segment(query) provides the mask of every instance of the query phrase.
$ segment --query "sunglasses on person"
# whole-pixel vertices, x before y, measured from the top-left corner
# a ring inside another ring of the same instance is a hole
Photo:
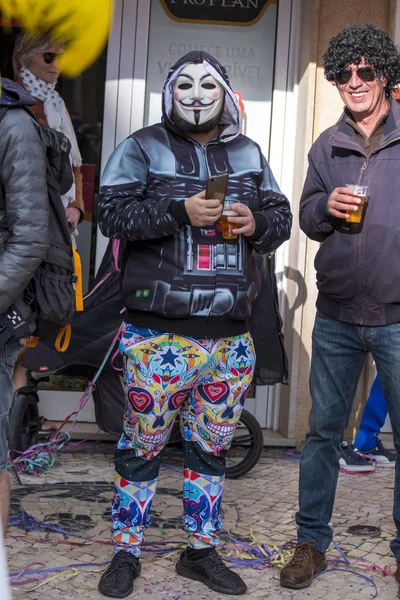
[[[374,68],[369,66],[362,66],[355,69],[356,74],[362,81],[367,82],[373,82],[376,78],[376,72]],[[339,70],[336,74],[335,79],[336,83],[340,85],[345,84],[349,82],[353,74],[353,70],[349,68]]]
[[[55,62],[57,59],[59,55],[59,54],[52,52],[43,52],[42,54],[44,62],[47,64],[51,64]]]

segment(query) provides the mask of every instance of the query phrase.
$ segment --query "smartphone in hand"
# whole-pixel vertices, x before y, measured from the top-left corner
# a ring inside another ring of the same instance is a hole
[[[206,194],[206,199],[218,199],[221,204],[224,205],[225,198],[228,180],[228,173],[223,173],[223,174],[212,176],[210,176],[207,183]]]

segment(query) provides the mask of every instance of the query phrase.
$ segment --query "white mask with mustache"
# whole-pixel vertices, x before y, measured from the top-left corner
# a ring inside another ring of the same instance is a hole
[[[201,125],[218,116],[221,111],[224,100],[224,96],[225,92],[222,86],[206,70],[202,64],[198,64],[190,63],[181,70],[173,85],[173,102],[176,114],[181,118],[187,122],[194,125]]]

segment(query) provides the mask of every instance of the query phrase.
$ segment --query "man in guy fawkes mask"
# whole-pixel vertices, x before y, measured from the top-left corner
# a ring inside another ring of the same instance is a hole
[[[124,375],[127,399],[124,427],[115,455],[115,491],[112,504],[114,559],[100,580],[99,591],[111,597],[128,597],[141,570],[139,558],[144,528],[150,526],[150,509],[156,487],[162,452],[178,412],[180,416],[185,457],[183,498],[188,546],[177,563],[177,572],[185,577],[201,581],[217,592],[236,595],[245,593],[246,586],[240,577],[225,566],[215,549],[219,542],[218,533],[221,528],[220,508],[225,468],[223,453],[230,446],[254,372],[255,354],[248,323],[252,303],[259,290],[259,278],[253,253],[265,254],[273,251],[290,236],[291,214],[288,201],[280,192],[267,163],[256,144],[241,134],[241,113],[224,68],[211,56],[202,52],[192,52],[183,57],[170,71],[163,92],[163,122],[136,132],[119,145],[112,155],[104,172],[99,203],[99,224],[104,236],[125,240],[127,244],[122,263],[121,289],[126,308],[120,351],[124,356]],[[232,221],[236,226],[237,238],[228,242],[222,238],[219,221],[223,209],[217,199],[205,199],[208,176],[229,172],[227,198],[234,200]]]
[[[174,101],[172,113],[172,118],[176,128],[182,134],[195,134],[208,133],[217,128],[224,106],[224,89],[211,74],[207,72],[202,64],[190,63],[182,69],[173,84],[173,95]]]

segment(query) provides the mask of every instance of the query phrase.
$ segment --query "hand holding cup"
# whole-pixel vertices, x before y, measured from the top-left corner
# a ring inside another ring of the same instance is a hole
[[[327,208],[328,212],[333,216],[350,222],[360,223],[364,205],[367,195],[367,186],[363,186],[354,184],[346,184],[345,186],[335,188],[328,199]]]
[[[233,225],[232,232],[236,237],[239,234],[249,237],[253,235],[256,225],[252,211],[247,205],[239,202],[235,202],[229,205],[229,211],[235,214],[229,214],[227,219],[229,224]],[[225,202],[224,214],[227,206]]]
[[[200,227],[215,223],[219,218],[222,212],[222,206],[218,199],[207,199],[205,189],[199,193],[185,200],[185,207],[191,223],[193,226]]]

